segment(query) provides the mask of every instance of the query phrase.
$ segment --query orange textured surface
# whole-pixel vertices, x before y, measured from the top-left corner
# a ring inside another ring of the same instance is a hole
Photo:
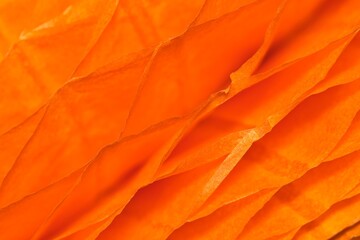
[[[123,0],[0,0],[0,240],[52,240],[129,239],[228,240],[353,239],[360,238],[360,0],[143,0],[139,1]]]

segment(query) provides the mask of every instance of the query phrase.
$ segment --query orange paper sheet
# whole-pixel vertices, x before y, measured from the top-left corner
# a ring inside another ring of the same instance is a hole
[[[228,0],[145,0],[141,1],[119,0],[75,0],[53,1],[0,0],[0,160],[0,239],[12,240],[93,239],[205,239],[243,240],[287,239],[351,239],[359,236],[360,144],[360,2],[356,0]]]

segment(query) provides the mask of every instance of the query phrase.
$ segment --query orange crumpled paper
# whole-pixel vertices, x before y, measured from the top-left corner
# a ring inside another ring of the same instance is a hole
[[[204,239],[350,239],[360,235],[360,0],[227,0],[146,0],[142,1],[118,0],[75,0],[53,1],[0,0],[0,195],[0,239]]]

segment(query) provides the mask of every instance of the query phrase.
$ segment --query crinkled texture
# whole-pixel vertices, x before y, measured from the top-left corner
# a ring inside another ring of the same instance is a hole
[[[0,6],[0,159],[0,239],[104,239],[249,239],[254,240],[277,239],[348,239],[359,236],[360,156],[360,2],[356,0],[337,1],[333,0],[195,0],[177,1],[155,0],[134,1],[126,0],[79,0],[47,1],[2,0]]]

